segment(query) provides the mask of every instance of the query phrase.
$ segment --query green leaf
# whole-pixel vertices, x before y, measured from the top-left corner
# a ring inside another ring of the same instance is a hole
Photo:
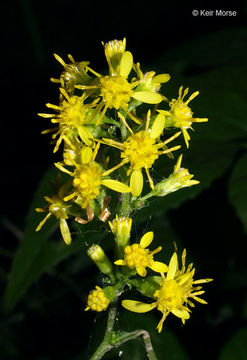
[[[236,212],[242,223],[246,233],[247,233],[247,176],[247,154],[245,153],[238,161],[235,166],[230,177],[228,185],[229,193],[229,198],[236,211]]]
[[[57,172],[57,170],[53,168],[46,173],[41,181],[35,194],[33,202],[31,203],[27,218],[25,230],[18,250],[13,261],[8,283],[4,298],[4,306],[7,311],[12,309],[25,293],[32,283],[38,279],[44,271],[57,264],[64,259],[81,250],[86,246],[85,239],[90,242],[93,239],[102,239],[102,234],[95,229],[95,223],[93,226],[95,230],[91,230],[92,225],[78,225],[76,232],[80,231],[80,239],[75,239],[76,235],[72,233],[72,245],[66,246],[59,232],[59,242],[50,241],[51,236],[58,227],[58,223],[54,217],[48,220],[39,232],[35,232],[35,229],[44,215],[35,212],[35,208],[41,205],[43,196],[51,193],[51,189],[49,185],[49,181],[54,179]],[[82,266],[88,265],[88,260],[85,253],[82,262]]]
[[[247,335],[247,328],[243,328],[239,330],[238,330],[225,344],[222,350],[218,359],[219,360],[233,360],[237,359],[240,360],[245,360],[247,357],[247,341],[246,343]]]

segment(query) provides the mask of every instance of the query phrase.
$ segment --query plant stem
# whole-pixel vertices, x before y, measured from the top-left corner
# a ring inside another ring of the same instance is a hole
[[[130,195],[129,193],[125,193],[123,194],[122,195],[122,202],[121,207],[119,212],[119,216],[123,216],[124,217],[129,216],[129,215],[132,210],[132,208],[130,204]]]
[[[103,357],[106,352],[110,351],[113,347],[113,346],[110,342],[111,333],[112,333],[115,321],[116,315],[116,305],[117,304],[113,303],[108,313],[107,325],[106,330],[103,341],[102,342],[97,349],[90,359],[91,360],[99,360]]]
[[[117,305],[113,304],[109,311],[106,330],[104,338],[102,342],[97,349],[90,359],[91,360],[98,360],[102,359],[105,354],[112,349],[116,348],[129,341],[137,338],[142,335],[147,355],[149,360],[157,360],[151,341],[149,333],[145,330],[138,330],[131,332],[122,332],[117,335],[114,341],[112,336],[114,333],[113,329],[115,321],[116,315],[116,306]]]

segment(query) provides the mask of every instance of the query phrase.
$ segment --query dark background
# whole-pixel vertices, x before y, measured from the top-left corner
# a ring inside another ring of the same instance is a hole
[[[63,67],[53,58],[54,51],[64,59],[69,52],[78,61],[89,60],[93,68],[100,72],[107,67],[101,42],[127,37],[127,47],[134,55],[134,59],[147,67],[162,57],[163,63],[160,71],[170,73],[172,66],[171,61],[166,63],[166,54],[190,40],[194,40],[192,48],[188,46],[187,53],[181,52],[181,59],[191,52],[195,54],[192,66],[178,76],[185,77],[214,69],[201,66],[201,53],[197,55],[195,48],[204,36],[246,26],[246,1],[224,2],[192,2],[152,1],[148,2],[134,1],[76,1],[20,0],[3,4],[1,40],[2,56],[1,76],[2,90],[1,183],[1,284],[5,289],[12,261],[19,243],[17,239],[24,228],[28,209],[35,190],[44,172],[56,159],[52,152],[49,136],[40,135],[41,131],[49,127],[48,122],[37,116],[37,112],[45,112],[45,102],[56,103],[58,97],[57,86],[49,81],[49,77],[58,77]],[[85,354],[92,331],[84,328],[93,328],[95,315],[82,313],[80,283],[91,274],[91,270],[76,271],[69,277],[62,279],[62,272],[68,273],[71,259],[48,271],[31,288],[24,299],[10,313],[3,312],[0,348],[0,359],[80,359],[79,354]],[[239,220],[226,199],[224,178],[227,174],[217,180],[193,202],[169,212],[169,223],[176,228],[179,236],[185,238],[184,244],[201,265],[201,277],[211,277],[210,264],[215,272],[219,267],[219,280],[226,269],[230,272],[235,263],[239,261],[238,271],[233,277],[242,272],[246,261],[246,239]],[[208,288],[210,304],[205,315],[197,312],[187,330],[171,320],[170,327],[185,347],[190,359],[210,357],[218,358],[226,341],[238,330],[246,326],[246,319],[240,312],[246,292],[246,282],[242,281],[237,289],[217,284]],[[192,16],[192,9],[220,9],[237,11],[237,17],[213,17]],[[235,229],[230,236],[240,240],[240,245],[236,248],[228,241],[224,247],[224,238],[230,230],[224,228],[227,221]],[[167,218],[160,218],[150,223],[150,227],[161,229]],[[211,215],[202,233],[202,218],[206,216]],[[222,54],[227,53],[227,42],[222,42]],[[188,226],[189,221],[193,224],[194,232],[191,236]],[[205,58],[213,55],[204,49]],[[90,284],[82,291],[89,292]]]

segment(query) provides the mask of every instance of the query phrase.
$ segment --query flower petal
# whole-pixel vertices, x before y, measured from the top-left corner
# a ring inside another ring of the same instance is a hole
[[[105,180],[101,180],[101,184],[115,191],[122,193],[127,193],[131,191],[130,187],[118,181],[110,179],[103,179]]]
[[[169,263],[167,275],[166,279],[169,280],[174,279],[174,277],[176,273],[178,267],[178,263],[177,254],[175,251]]]
[[[120,66],[120,75],[126,78],[127,78],[132,68],[133,64],[133,57],[131,53],[132,52],[126,51],[123,55],[121,59]]]
[[[159,94],[155,92],[147,91],[137,91],[131,96],[135,99],[145,103],[152,104],[157,104],[161,102],[162,100],[162,96]]]
[[[51,215],[52,213],[49,212],[45,217],[39,224],[36,229],[36,231],[39,231]]]
[[[144,268],[146,267],[140,266],[136,266],[136,270],[138,274],[139,275],[143,277],[145,277],[147,273],[146,269]]]
[[[71,236],[69,228],[66,220],[64,219],[60,219],[60,229],[62,236],[64,240],[67,245],[70,245],[71,241]]]
[[[175,309],[170,311],[176,316],[182,319],[185,319],[186,320],[190,318],[190,314],[185,310]]]
[[[153,240],[154,234],[151,230],[150,232],[145,233],[142,237],[140,241],[140,245],[144,248],[148,247],[151,243]]]
[[[81,160],[83,164],[87,164],[91,161],[93,154],[93,152],[91,148],[87,146],[86,146],[82,148],[81,153]]]
[[[152,83],[165,83],[170,80],[170,75],[168,74],[161,74],[154,76],[154,78],[152,79]]]
[[[122,265],[122,266],[126,265],[125,261],[121,259],[118,260],[113,263],[116,265]]]
[[[156,302],[149,304],[148,304],[141,302],[133,300],[123,300],[122,302],[122,306],[126,309],[133,312],[140,313],[145,313],[149,311],[150,311],[156,307]]]
[[[88,146],[92,145],[94,138],[93,140],[93,136],[89,130],[84,126],[78,126],[78,132],[80,137],[84,143]]]
[[[168,266],[165,264],[161,262],[157,261],[153,261],[149,266],[152,270],[156,272],[163,273],[168,271]]]
[[[143,187],[143,176],[141,170],[134,170],[131,175],[130,180],[130,184],[131,192],[133,195],[133,196],[137,197],[141,194]]]
[[[162,133],[164,129],[165,125],[165,116],[159,113],[154,122],[151,130],[150,137],[155,139],[159,137]]]

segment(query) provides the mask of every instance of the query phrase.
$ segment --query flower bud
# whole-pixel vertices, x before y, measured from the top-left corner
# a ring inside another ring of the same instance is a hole
[[[101,272],[107,275],[111,275],[112,274],[113,266],[109,259],[108,258],[105,254],[102,248],[98,245],[93,244],[88,250],[87,253],[97,266]]]
[[[109,225],[118,245],[122,248],[124,248],[129,243],[131,227],[132,225],[132,219],[128,217],[118,217],[116,214],[116,218],[111,222],[109,220]]]
[[[99,312],[106,310],[110,302],[110,301],[106,295],[105,294],[104,290],[103,290],[98,286],[96,286],[96,289],[92,290],[88,296],[87,305],[88,305],[85,310],[86,311],[90,309],[91,310]]]

